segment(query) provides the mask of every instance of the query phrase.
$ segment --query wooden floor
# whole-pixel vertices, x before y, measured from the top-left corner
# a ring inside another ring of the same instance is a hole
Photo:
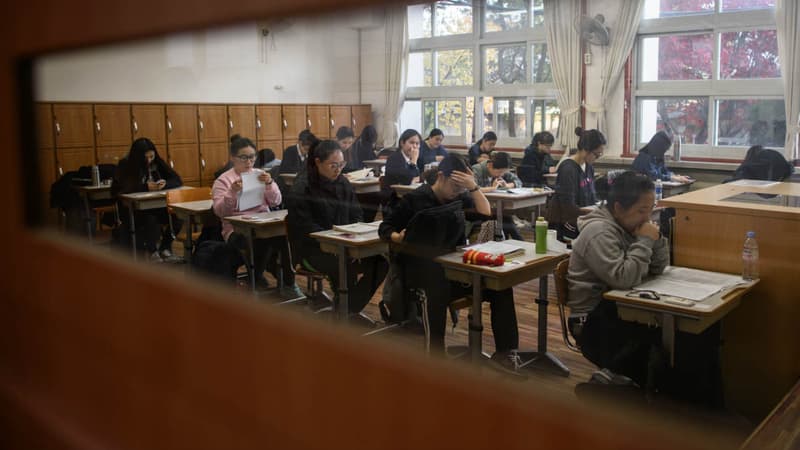
[[[481,370],[488,378],[512,379],[538,390],[542,389],[571,401],[580,402],[575,395],[576,385],[587,381],[596,367],[581,355],[567,348],[562,339],[561,326],[555,299],[554,281],[551,275],[548,282],[549,290],[548,326],[547,330],[548,350],[569,368],[571,372],[568,378],[548,370],[535,369],[523,371],[526,377],[522,379],[491,370]],[[724,435],[729,442],[737,446],[744,441],[755,426],[739,416],[728,413],[710,413],[706,411],[694,411],[691,407],[671,405],[657,412],[669,415],[671,421],[688,421],[696,425],[698,421]],[[534,350],[538,346],[536,341],[538,314],[538,306],[534,301],[538,293],[538,279],[516,286],[514,292],[520,340],[520,350]],[[394,330],[365,338],[403,346],[424,353],[424,335],[405,330]],[[461,310],[459,324],[451,334],[449,318],[446,346],[464,346],[468,343],[467,310]],[[494,351],[494,344],[491,330],[489,304],[483,303],[483,351],[490,354]],[[377,305],[382,293],[379,288],[374,297],[363,311],[380,324],[380,316]],[[258,293],[256,301],[269,305],[280,302],[275,289]],[[173,266],[176,276],[185,277],[187,272],[182,264],[162,264],[158,266]],[[182,243],[176,241],[173,247],[175,255],[183,255]],[[102,233],[96,240],[96,245],[107,246],[107,240]],[[305,278],[298,275],[297,284],[305,290]],[[240,290],[249,292],[249,287],[241,285]],[[310,317],[324,318],[324,316],[308,313]],[[370,331],[366,326],[357,331]],[[266,275],[270,282],[274,281],[271,275]],[[296,305],[284,307],[302,309]],[[326,285],[326,291],[331,292],[330,287]]]

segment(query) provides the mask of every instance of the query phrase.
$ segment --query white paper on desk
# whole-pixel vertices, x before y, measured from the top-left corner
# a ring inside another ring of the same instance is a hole
[[[700,301],[724,289],[743,282],[739,276],[699,270],[682,267],[668,266],[662,274],[635,287],[636,290],[651,290],[661,295],[665,295]]]
[[[781,183],[777,181],[759,180],[745,179],[741,179],[736,181],[729,183],[730,185],[743,186],[748,186],[769,187],[779,184]]]
[[[264,184],[257,179],[262,172],[257,170],[252,171],[241,174],[242,182],[242,190],[239,194],[238,205],[238,211],[245,211],[259,206],[262,204],[264,196]]]

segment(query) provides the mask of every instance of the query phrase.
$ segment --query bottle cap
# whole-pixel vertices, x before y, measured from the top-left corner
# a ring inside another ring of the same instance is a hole
[[[746,233],[746,237],[751,238],[755,238],[756,233],[753,231],[749,231]]]
[[[540,217],[537,217],[537,221],[543,221],[546,219],[542,216],[538,216]]]

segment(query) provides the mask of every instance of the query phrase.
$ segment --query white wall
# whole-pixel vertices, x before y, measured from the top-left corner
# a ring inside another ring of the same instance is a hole
[[[290,19],[273,27],[273,32],[263,39],[259,24],[251,23],[229,28],[171,36],[140,42],[89,49],[43,57],[37,61],[35,70],[36,96],[38,101],[191,102],[273,103],[356,103],[358,99],[357,55],[357,32],[347,20],[320,19]]]

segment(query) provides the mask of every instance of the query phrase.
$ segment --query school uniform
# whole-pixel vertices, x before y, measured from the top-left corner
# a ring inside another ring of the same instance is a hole
[[[435,162],[437,157],[443,157],[447,156],[447,152],[445,148],[441,145],[434,148],[429,147],[426,141],[424,140],[420,144],[419,156],[417,161],[417,165],[420,173],[424,172],[425,165]]]
[[[387,160],[383,183],[381,203],[387,205],[387,209],[392,207],[397,201],[397,196],[390,187],[395,184],[404,185],[408,185],[412,183],[415,178],[419,177],[420,171],[417,165],[411,162],[401,150],[396,150]]]
[[[280,174],[291,173],[298,173],[304,170],[306,163],[306,159],[307,155],[303,155],[300,151],[299,145],[295,144],[285,149],[279,171]]]
[[[492,151],[486,152],[480,149],[480,145],[482,144],[482,140],[480,140],[474,144],[470,147],[468,151],[469,161],[470,165],[478,164],[479,158],[482,154],[490,155]]]
[[[443,270],[439,264],[435,264],[437,270],[427,274],[423,280],[414,280],[411,284],[415,286],[424,286],[428,301],[428,310],[431,338],[431,346],[443,350],[448,303],[469,293],[472,288],[466,288],[459,283],[446,281]],[[485,289],[482,297],[491,304],[491,323],[497,352],[504,352],[518,348],[518,330],[512,289],[497,291]],[[391,233],[404,231],[417,212],[442,205],[434,194],[432,186],[424,184],[417,189],[404,195],[384,219],[379,228],[379,236],[386,241],[391,241]],[[463,209],[474,209],[475,205],[470,194],[464,193],[452,201],[461,201]],[[462,246],[467,240],[463,233],[458,239]],[[458,229],[464,230],[463,226]]]
[[[288,212],[287,219],[287,227],[292,248],[298,262],[308,269],[326,274],[335,292],[339,290],[338,256],[323,252],[318,241],[309,235],[313,232],[331,229],[334,225],[343,225],[362,221],[362,211],[353,189],[346,177],[340,175],[334,181],[321,178],[311,181],[307,172],[300,173],[291,188],[291,193],[287,199]],[[388,264],[382,256],[378,255],[358,260],[348,260],[348,269],[349,313],[359,313],[369,301],[386,275]],[[363,276],[357,279],[360,272]]]
[[[546,185],[544,175],[550,173],[550,168],[556,166],[556,163],[550,154],[538,151],[532,144],[525,148],[523,160],[517,170],[517,174],[525,186],[530,186],[541,187]]]
[[[581,214],[580,208],[594,205],[596,201],[594,186],[594,171],[592,165],[586,163],[583,168],[570,157],[562,163],[558,170],[557,175],[555,193],[551,199],[548,208],[547,217],[550,227],[557,230],[559,239],[567,238],[572,240],[578,236],[577,219]]]
[[[488,170],[488,161],[484,161],[471,167],[476,183],[479,187],[490,187],[494,183],[495,179]],[[524,240],[510,215],[504,216],[502,225],[504,234],[512,239],[519,240]],[[499,177],[509,184],[513,183],[515,187],[522,187],[522,181],[513,173],[509,171]],[[479,219],[478,222],[484,222]]]

